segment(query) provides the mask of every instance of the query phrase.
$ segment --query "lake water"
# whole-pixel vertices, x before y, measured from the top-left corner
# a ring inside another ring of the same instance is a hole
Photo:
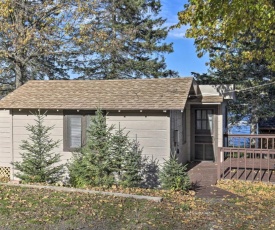
[[[242,124],[237,126],[233,126],[229,129],[229,133],[232,134],[250,134],[251,128],[249,125],[245,124]],[[229,147],[230,146],[234,146],[233,145],[237,147],[238,146],[242,147],[247,146],[248,148],[249,144],[249,140],[244,138],[230,138],[228,142]]]
[[[251,129],[249,125],[242,125],[240,126],[231,126],[233,127],[229,129],[230,134],[250,134],[250,131]]]

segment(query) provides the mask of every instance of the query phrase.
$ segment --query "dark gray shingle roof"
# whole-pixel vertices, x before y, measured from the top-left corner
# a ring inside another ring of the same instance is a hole
[[[158,79],[117,80],[68,80],[30,81],[17,89],[8,95],[0,101],[0,108],[5,109],[66,109],[80,109],[84,110],[100,108],[107,110],[170,110],[175,109],[179,110],[184,108],[186,103],[193,80],[193,78]]]

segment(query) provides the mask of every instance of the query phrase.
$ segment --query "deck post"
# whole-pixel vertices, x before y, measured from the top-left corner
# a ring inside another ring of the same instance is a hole
[[[270,182],[270,166],[269,159],[271,156],[270,151],[268,148],[267,162],[267,170],[268,182]]]
[[[221,164],[221,149],[222,148],[218,147],[218,151],[217,155],[218,153],[217,162],[217,181],[220,180],[221,172],[221,168],[220,170]]]

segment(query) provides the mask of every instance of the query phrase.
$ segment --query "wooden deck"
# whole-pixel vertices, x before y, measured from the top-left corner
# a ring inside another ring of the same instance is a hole
[[[228,158],[223,162],[221,163],[218,177],[222,179],[231,179],[244,180],[259,181],[270,182],[275,183],[275,159],[263,159],[255,158],[251,159],[243,158]]]
[[[259,181],[270,182],[275,183],[275,135],[273,134],[269,135],[265,134],[256,135],[228,134],[224,136],[226,137],[228,147],[222,147],[218,148],[217,163],[217,179],[231,179],[244,180]]]

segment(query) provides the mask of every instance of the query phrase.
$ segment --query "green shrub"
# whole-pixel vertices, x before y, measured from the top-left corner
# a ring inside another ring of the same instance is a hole
[[[160,179],[162,188],[177,191],[185,191],[189,189],[190,187],[190,180],[186,170],[186,165],[182,165],[180,162],[179,164],[175,154],[173,154],[170,158],[169,160],[165,161],[163,166],[160,172]]]
[[[29,132],[29,136],[27,140],[23,140],[19,148],[23,151],[20,154],[22,158],[22,162],[12,162],[16,170],[20,171],[14,175],[24,182],[31,183],[54,183],[59,181],[64,171],[64,165],[60,164],[61,154],[52,152],[54,148],[59,147],[59,140],[55,141],[50,138],[50,131],[54,128],[53,126],[49,127],[44,125],[44,120],[45,114],[41,115],[40,113],[35,115],[35,125],[30,125],[28,124],[26,128]]]
[[[86,145],[81,148],[74,153],[72,158],[68,165],[69,174],[70,178],[70,182],[73,186],[78,187],[89,186],[87,185],[96,186],[111,186],[114,182],[113,168],[114,168],[111,158],[112,134],[113,126],[107,127],[105,119],[101,110],[96,111],[96,116],[91,118],[91,123],[89,128],[87,131],[87,140]]]
[[[91,124],[88,130],[88,137],[86,145],[81,148],[78,152],[74,153],[72,158],[68,165],[70,179],[70,183],[75,187],[94,186],[100,186],[109,187],[112,185],[120,185],[126,187],[133,187],[138,185],[142,179],[140,173],[142,165],[142,159],[141,152],[136,141],[131,141],[127,134],[124,134],[124,130],[119,128],[116,132],[113,126],[107,126],[105,118],[101,110],[97,110],[96,116],[92,118]]]

